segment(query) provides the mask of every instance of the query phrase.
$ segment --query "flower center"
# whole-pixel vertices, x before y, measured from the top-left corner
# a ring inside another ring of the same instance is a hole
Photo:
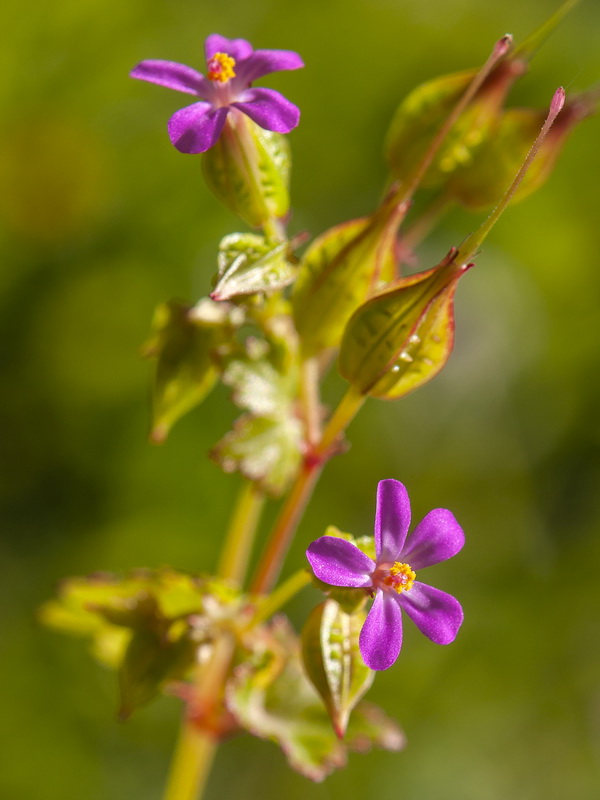
[[[417,574],[411,569],[410,565],[405,563],[395,562],[389,571],[388,575],[384,578],[383,583],[395,591],[399,594],[410,590]]]
[[[212,81],[217,81],[221,83],[225,83],[236,75],[233,68],[236,63],[234,58],[225,53],[217,52],[207,61],[208,73],[207,77]]]

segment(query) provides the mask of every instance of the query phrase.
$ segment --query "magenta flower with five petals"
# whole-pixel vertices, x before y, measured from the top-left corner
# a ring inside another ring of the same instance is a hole
[[[307,557],[317,578],[333,586],[365,588],[375,599],[359,636],[360,651],[367,666],[374,670],[386,670],[397,660],[402,644],[402,609],[406,612],[422,633],[439,645],[453,642],[463,621],[463,609],[453,596],[416,580],[416,570],[441,562],[457,554],[464,546],[464,533],[451,512],[445,509],[435,509],[428,513],[406,542],[411,516],[410,503],[406,489],[399,481],[388,479],[378,483],[374,537],[375,535],[376,562],[349,541],[331,536],[323,536],[312,543],[307,550]]]
[[[241,39],[227,39],[215,33],[205,40],[205,52],[208,70],[205,76],[188,66],[174,62],[159,60],[146,60],[137,65],[130,74],[136,78],[199,97],[202,100],[177,111],[170,119],[168,125],[169,135],[174,146],[182,152],[192,154],[204,152],[214,145],[222,132],[228,113],[233,109],[243,112],[262,128],[286,134],[298,124],[300,113],[297,107],[276,91],[264,88],[251,88],[251,82],[274,71],[299,69],[304,64],[296,52],[280,50],[254,50],[248,41]]]

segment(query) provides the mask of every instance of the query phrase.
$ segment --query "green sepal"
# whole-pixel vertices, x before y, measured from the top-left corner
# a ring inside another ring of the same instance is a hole
[[[336,736],[321,699],[306,676],[301,663],[297,638],[284,617],[276,617],[269,626],[254,632],[254,649],[235,670],[228,684],[226,696],[227,707],[240,726],[256,736],[273,741],[280,746],[293,769],[314,781],[321,781],[334,770],[345,766],[348,752],[353,750],[363,752],[375,746],[394,751],[402,749],[406,741],[399,727],[380,710],[363,702],[356,707],[351,717],[346,735],[343,741]]]
[[[236,326],[243,317],[241,310],[232,308],[229,304],[218,304],[206,297],[194,308],[173,300],[159,305],[155,312],[151,337],[142,350],[143,355],[157,360],[152,393],[152,421],[150,438],[155,444],[164,442],[175,422],[204,400],[217,381],[219,375],[214,351],[231,340]]]
[[[386,137],[385,154],[393,179],[406,181],[428,151],[445,120],[457,104],[476,74],[476,69],[463,72],[443,76],[424,83],[413,90],[398,107]],[[521,67],[515,66],[510,57],[498,64],[488,77],[469,105],[452,127],[435,156],[421,183],[424,188],[436,188],[446,184],[449,176],[469,166],[478,150],[486,140],[494,134],[501,108],[509,88],[521,73]]]
[[[283,289],[294,281],[296,274],[296,266],[288,259],[290,247],[288,241],[274,245],[261,235],[246,233],[234,233],[223,238],[219,244],[218,271],[214,289],[210,296],[215,300],[221,301],[252,294],[271,292]]]
[[[452,176],[446,188],[447,196],[471,210],[478,211],[488,209],[498,202],[518,171],[542,126],[547,112],[524,108],[506,110],[502,115],[495,133],[481,146],[469,167]],[[520,201],[539,189],[549,177],[565,141],[575,125],[594,111],[594,102],[584,94],[569,99],[549,132],[510,202]]]
[[[304,626],[301,637],[303,662],[307,675],[323,699],[337,736],[342,739],[346,731],[351,711],[373,683],[375,673],[366,666],[361,656],[358,643],[359,635],[366,616],[364,612],[357,614],[346,614],[335,601],[330,599],[325,601],[313,609]]]
[[[452,251],[444,262],[432,270],[401,280],[396,287],[374,297],[357,310],[346,328],[340,351],[338,365],[340,373],[361,394],[382,399],[397,399],[414,390],[433,378],[445,364],[452,350],[454,335],[453,300],[457,281],[470,265],[455,265]]]
[[[316,239],[307,250],[301,261],[292,297],[292,305],[295,324],[301,339],[301,346],[304,357],[309,358],[330,347],[338,347],[346,323],[358,306],[383,283],[396,277],[396,264],[395,233],[407,209],[388,200],[373,216],[351,221],[335,226]]]
[[[252,227],[261,227],[267,220],[285,216],[289,210],[289,186],[290,155],[288,143],[283,135],[263,129],[241,113],[229,113],[223,131],[215,145],[202,155],[203,174],[209,187],[222,203]]]
[[[385,140],[385,155],[392,174],[397,179],[406,179],[420,162],[441,126],[459,100],[476,74],[475,69],[463,72],[437,77],[418,86],[409,93],[396,110]]]

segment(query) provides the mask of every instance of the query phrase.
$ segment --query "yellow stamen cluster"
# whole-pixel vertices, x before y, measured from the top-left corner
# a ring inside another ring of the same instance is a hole
[[[404,591],[407,591],[411,589],[416,576],[416,573],[411,569],[410,565],[405,563],[395,562],[389,571],[388,576],[383,580],[384,584],[391,588],[399,594]]]
[[[217,52],[211,58],[208,62],[208,73],[207,77],[212,81],[217,81],[223,83],[236,76],[234,68],[236,62],[234,58],[225,53]]]

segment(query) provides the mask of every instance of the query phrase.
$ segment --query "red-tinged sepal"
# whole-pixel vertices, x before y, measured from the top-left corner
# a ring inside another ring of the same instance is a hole
[[[391,197],[371,216],[347,222],[332,228],[316,239],[303,256],[292,296],[293,315],[300,338],[303,356],[308,358],[317,355],[330,347],[338,347],[345,325],[352,314],[381,284],[396,277],[396,231],[407,210],[406,204],[395,205]]]
[[[480,148],[469,166],[451,177],[446,188],[447,197],[474,211],[485,210],[497,203],[529,152],[532,142],[541,128],[547,113],[543,110],[523,108],[509,109],[502,114],[496,133]],[[538,190],[550,176],[565,143],[575,126],[595,112],[598,100],[591,94],[584,93],[569,98],[540,147],[537,155],[512,198],[512,202],[521,200]]]
[[[338,364],[340,373],[359,393],[382,399],[397,399],[416,389],[433,378],[447,362],[454,342],[454,323],[453,302],[457,281],[471,265],[455,263],[456,251],[451,251],[445,260],[436,268],[399,281],[395,287],[372,298],[357,310],[348,324],[343,337]]]

